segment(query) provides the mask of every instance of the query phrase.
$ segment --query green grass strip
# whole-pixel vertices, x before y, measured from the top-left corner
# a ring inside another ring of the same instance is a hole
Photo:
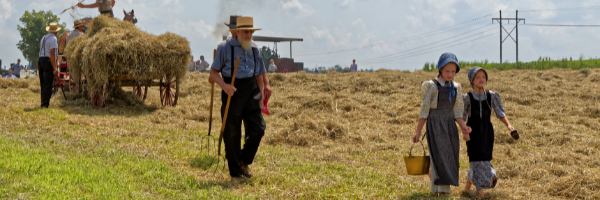
[[[93,199],[220,199],[241,199],[225,189],[218,183],[200,182],[191,176],[184,177],[170,166],[152,159],[144,158],[124,152],[108,149],[98,149],[90,152],[64,151],[53,153],[53,147],[42,147],[15,140],[0,137],[0,198],[39,199],[72,199],[76,198]],[[57,150],[64,147],[56,147]]]

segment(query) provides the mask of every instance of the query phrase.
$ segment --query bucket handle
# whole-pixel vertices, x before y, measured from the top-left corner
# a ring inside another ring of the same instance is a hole
[[[412,157],[412,150],[415,143],[412,143],[411,146],[409,153],[409,157]],[[424,144],[423,146],[422,139],[420,142],[423,148],[423,155],[426,156],[427,156],[426,152],[425,151]]]

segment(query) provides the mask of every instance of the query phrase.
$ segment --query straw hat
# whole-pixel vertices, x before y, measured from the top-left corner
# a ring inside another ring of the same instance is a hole
[[[250,30],[254,31],[258,30],[262,30],[263,29],[253,27],[253,17],[250,17],[242,16],[237,18],[237,25],[236,29],[232,29],[236,31]]]
[[[46,31],[53,33],[58,32],[60,29],[61,31],[61,29],[56,22],[52,22],[51,24],[50,22],[50,25],[46,27]]]
[[[82,21],[80,20],[76,20],[75,19],[73,28],[77,28],[83,25]]]

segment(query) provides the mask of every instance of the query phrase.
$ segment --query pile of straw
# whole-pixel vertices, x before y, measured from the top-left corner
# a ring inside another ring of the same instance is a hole
[[[163,34],[159,36],[149,34],[138,29],[134,24],[101,15],[92,21],[90,30],[85,34],[72,40],[65,49],[65,56],[67,57],[72,78],[78,80],[85,76],[88,92],[91,96],[97,92],[109,89],[109,80],[118,75],[129,75],[141,80],[165,76],[175,78],[184,77],[190,57],[190,50],[189,43],[186,38],[170,33]],[[111,92],[104,92],[105,97]]]

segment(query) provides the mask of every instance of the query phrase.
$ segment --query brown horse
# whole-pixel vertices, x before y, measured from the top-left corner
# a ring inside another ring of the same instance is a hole
[[[134,11],[132,8],[132,11],[128,13],[124,10],[123,10],[125,17],[124,15],[123,21],[128,21],[134,23],[132,24],[136,24],[137,22],[137,17],[136,19],[134,15]]]

